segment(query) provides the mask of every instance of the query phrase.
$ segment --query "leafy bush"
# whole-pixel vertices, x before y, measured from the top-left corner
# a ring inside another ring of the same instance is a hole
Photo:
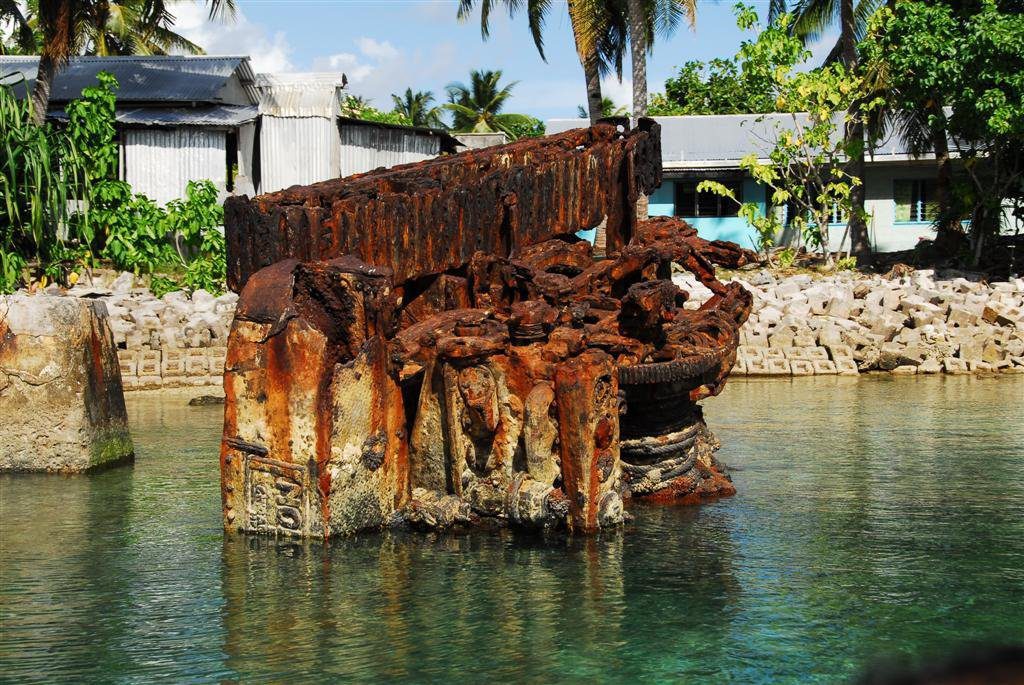
[[[0,292],[8,292],[33,279],[68,283],[78,268],[95,264],[97,259],[107,260],[116,268],[140,274],[171,270],[182,274],[180,282],[166,276],[153,278],[154,289],[164,292],[182,287],[222,292],[226,273],[225,242],[219,227],[224,220],[215,185],[208,180],[189,182],[184,199],[173,200],[164,209],[117,178],[118,149],[114,129],[116,78],[100,72],[97,85],[83,89],[81,97],[67,105],[68,125],[62,128],[32,123],[29,99],[17,100],[10,86],[0,87],[0,224]]]
[[[836,271],[854,271],[857,267],[857,257],[852,255],[837,260],[835,267]]]
[[[393,111],[386,112],[373,107],[369,103],[369,101],[355,96],[348,95],[342,101],[341,109],[343,115],[351,117],[380,123],[412,126],[412,121],[401,112]]]
[[[63,271],[65,261],[78,259],[87,248],[90,237],[69,231],[68,222],[72,202],[88,183],[83,167],[83,160],[73,139],[49,124],[38,126],[33,123],[29,98],[16,99],[13,85],[0,86],[0,292],[9,292],[34,273],[38,277],[55,275]]]
[[[538,137],[545,135],[546,129],[544,122],[528,115],[523,115],[525,120],[510,122],[508,126],[510,137],[514,139]]]

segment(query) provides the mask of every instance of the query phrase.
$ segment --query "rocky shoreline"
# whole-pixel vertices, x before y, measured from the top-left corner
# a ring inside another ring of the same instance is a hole
[[[781,275],[764,270],[734,272],[731,279],[742,282],[754,295],[753,313],[743,328],[733,375],[779,377],[822,375],[853,376],[874,371],[900,374],[1024,373],[1024,279],[990,283],[956,274],[919,270],[897,278],[846,272],[822,276],[807,274]],[[158,298],[131,274],[101,273],[69,290],[66,294],[105,302],[126,390],[221,385],[221,372],[237,296],[231,292],[216,297],[202,290],[193,293],[173,292]],[[691,295],[686,307],[694,309],[711,297],[711,292],[686,272],[675,275],[674,281]]]
[[[985,373],[998,372],[1024,373],[1024,279],[990,283],[969,279],[960,274],[937,274],[931,270],[908,271],[906,275],[892,278],[849,272],[820,276],[801,274],[781,277],[761,270],[736,273],[731,280],[739,280],[755,295],[752,313],[742,331],[733,376],[857,375],[867,372],[887,372],[900,375]],[[691,306],[697,306],[711,296],[710,292],[679,274],[675,282],[692,293]]]
[[[133,390],[201,386],[221,386],[228,334],[234,314],[237,295],[229,292],[216,296],[200,289],[190,295],[182,291],[170,292],[159,298],[131,273],[96,272],[87,284],[81,283],[70,289],[67,295],[100,300],[105,303],[120,366],[123,386],[126,391]]]

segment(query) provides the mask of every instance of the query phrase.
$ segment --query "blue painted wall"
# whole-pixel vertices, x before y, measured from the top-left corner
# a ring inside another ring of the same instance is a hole
[[[708,240],[728,240],[750,249],[756,249],[756,233],[746,220],[739,217],[683,217],[697,229],[699,235]],[[649,197],[649,214],[653,216],[670,216],[674,214],[675,180],[665,180],[659,188]],[[748,202],[756,202],[762,214],[766,207],[766,195],[764,187],[752,179],[745,179],[743,183],[743,201]]]

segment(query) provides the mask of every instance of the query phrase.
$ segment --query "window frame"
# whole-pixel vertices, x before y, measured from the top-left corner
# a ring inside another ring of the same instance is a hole
[[[936,220],[935,213],[937,209],[934,200],[934,179],[928,178],[893,178],[892,184],[893,225],[906,226],[932,225]],[[910,185],[910,201],[909,205],[911,218],[903,220],[898,218],[900,203],[897,198],[897,184],[905,183]],[[929,205],[933,216],[929,219],[928,212]]]
[[[738,217],[739,205],[728,198],[708,192],[697,192],[696,188],[702,180],[711,180],[721,183],[732,190],[739,204],[743,203],[743,180],[732,178],[710,178],[708,179],[680,179],[674,181],[673,198],[673,212],[675,216],[696,219],[711,219],[734,218]],[[681,201],[681,196],[688,192],[692,194],[693,213],[683,213],[680,208],[687,203]],[[701,197],[707,199],[714,198],[714,209],[712,213],[701,213]]]

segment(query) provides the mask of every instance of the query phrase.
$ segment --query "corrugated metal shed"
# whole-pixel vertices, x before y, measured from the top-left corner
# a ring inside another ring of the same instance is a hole
[[[184,197],[187,181],[209,179],[222,191],[226,185],[226,132],[196,128],[176,128],[172,129],[140,128],[124,130],[121,174],[123,179],[131,184],[135,192],[143,193],[161,205],[175,198]]]
[[[189,108],[137,107],[117,110],[115,118],[117,123],[126,125],[167,127],[192,126],[233,128],[255,120],[258,116],[257,106],[225,105]],[[67,116],[64,110],[50,111],[49,118],[66,121]]]
[[[260,74],[257,78],[259,96],[260,126],[260,192],[269,192],[299,184],[303,185],[338,177],[340,172],[340,153],[336,120],[340,110],[340,93],[346,81],[343,73],[302,73],[298,74]]]
[[[63,103],[78,97],[84,87],[95,85],[97,73],[107,71],[118,79],[120,87],[117,94],[118,103],[131,103],[151,102],[256,104],[255,76],[246,57],[236,56],[128,56],[124,57],[73,57],[55,77],[50,102]],[[19,72],[25,76],[29,92],[33,87],[38,67],[38,56],[0,56],[0,75]],[[232,92],[230,81],[236,72],[244,97]]]
[[[334,120],[322,117],[280,117],[265,115],[261,117],[260,144],[260,193],[270,192],[296,185],[303,185],[338,177],[340,172],[338,131]]]
[[[380,123],[346,117],[339,117],[339,127],[341,138],[341,175],[346,176],[379,168],[420,161],[434,157],[442,153],[454,153],[462,144],[447,132],[437,129]]]
[[[334,118],[340,114],[340,104],[341,92],[348,80],[343,73],[327,72],[315,72],[295,74],[258,74],[257,79],[260,113],[281,117],[319,117]]]
[[[411,130],[406,131],[397,128],[354,125],[349,122],[342,122],[340,127],[341,139],[341,176],[347,176],[372,170],[377,168],[421,161],[435,157],[441,152],[441,140],[439,136],[421,134]]]

